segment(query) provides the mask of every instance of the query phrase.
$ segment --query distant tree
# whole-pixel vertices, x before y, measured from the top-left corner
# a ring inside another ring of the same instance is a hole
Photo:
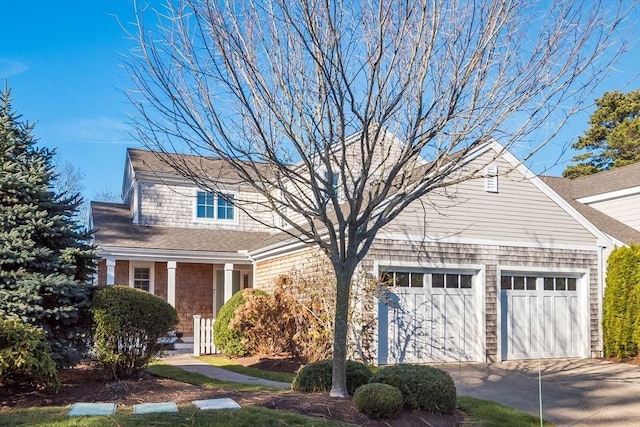
[[[134,117],[137,136],[143,144],[159,152],[158,158],[203,189],[224,193],[220,170],[206,170],[196,157],[191,163],[166,154],[177,151],[226,160],[246,192],[234,197],[233,204],[256,220],[321,249],[331,262],[336,281],[334,327],[332,396],[346,397],[346,362],[350,296],[353,276],[382,228],[396,218],[410,203],[428,202],[428,195],[460,182],[482,176],[491,159],[476,168],[468,166],[469,156],[482,150],[489,140],[497,139],[505,149],[515,149],[524,161],[549,139],[538,130],[555,118],[558,129],[591,96],[594,85],[626,46],[617,33],[629,3],[579,0],[529,1],[497,0],[336,1],[316,0],[170,0],[159,11],[140,10],[135,35],[137,46],[126,65],[135,86],[128,94],[139,115]],[[261,210],[279,215],[279,221],[264,220]],[[242,194],[260,193],[261,197],[242,198]],[[150,14],[157,25],[146,26]]]
[[[6,88],[0,96],[0,317],[7,319],[15,318],[43,329],[51,348],[53,359],[58,366],[69,366],[78,362],[87,344],[90,331],[90,316],[89,311],[92,292],[89,280],[95,269],[95,254],[88,244],[89,236],[85,228],[75,222],[75,215],[82,201],[79,195],[66,193],[56,194],[53,189],[55,173],[53,164],[54,152],[44,148],[38,148],[32,133],[33,128],[14,113],[10,104],[10,91]]]
[[[586,150],[585,153],[575,156],[572,160],[579,164],[568,166],[563,173],[564,177],[573,178],[592,174],[618,167],[640,162],[640,89],[627,93],[621,93],[617,91],[607,92],[600,98],[596,100],[596,110],[590,117],[589,123],[590,127],[571,147],[577,150]]]

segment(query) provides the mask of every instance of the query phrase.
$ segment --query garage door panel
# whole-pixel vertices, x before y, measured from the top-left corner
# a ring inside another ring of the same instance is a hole
[[[477,299],[473,289],[425,288],[409,289],[389,289],[395,301],[394,305],[379,304],[379,327],[387,329],[378,335],[386,338],[387,343],[379,343],[380,363],[418,363],[466,360],[479,360],[481,334],[477,317]]]
[[[573,357],[581,357],[584,349],[584,328],[586,324],[581,308],[582,295],[578,289],[567,290],[566,282],[570,279],[539,276],[537,285],[525,289],[504,289],[505,285],[509,286],[508,276],[503,276],[500,283],[503,288],[501,293],[503,358],[514,359]],[[514,280],[511,284],[521,283]]]

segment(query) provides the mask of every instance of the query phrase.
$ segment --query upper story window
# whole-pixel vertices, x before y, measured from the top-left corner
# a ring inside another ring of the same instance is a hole
[[[235,216],[234,195],[225,193],[217,193],[198,191],[197,194],[196,217],[205,219],[226,220],[234,220]]]

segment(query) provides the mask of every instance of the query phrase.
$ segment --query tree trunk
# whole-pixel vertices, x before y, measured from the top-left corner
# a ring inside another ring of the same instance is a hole
[[[335,268],[337,292],[336,294],[335,317],[333,353],[332,380],[332,387],[330,393],[331,397],[346,398],[349,396],[346,384],[346,367],[347,335],[350,289],[354,268],[342,265],[341,268]]]

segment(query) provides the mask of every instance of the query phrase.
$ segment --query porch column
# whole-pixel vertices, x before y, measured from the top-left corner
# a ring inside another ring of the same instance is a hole
[[[233,263],[224,263],[224,300],[225,304],[231,297],[233,293]]]
[[[167,301],[171,306],[175,308],[175,296],[176,274],[177,262],[173,261],[168,261],[167,264],[168,275],[167,282]]]
[[[106,260],[107,273],[106,278],[106,285],[109,286],[113,286],[115,283],[115,270],[116,262],[115,258],[109,257]]]

